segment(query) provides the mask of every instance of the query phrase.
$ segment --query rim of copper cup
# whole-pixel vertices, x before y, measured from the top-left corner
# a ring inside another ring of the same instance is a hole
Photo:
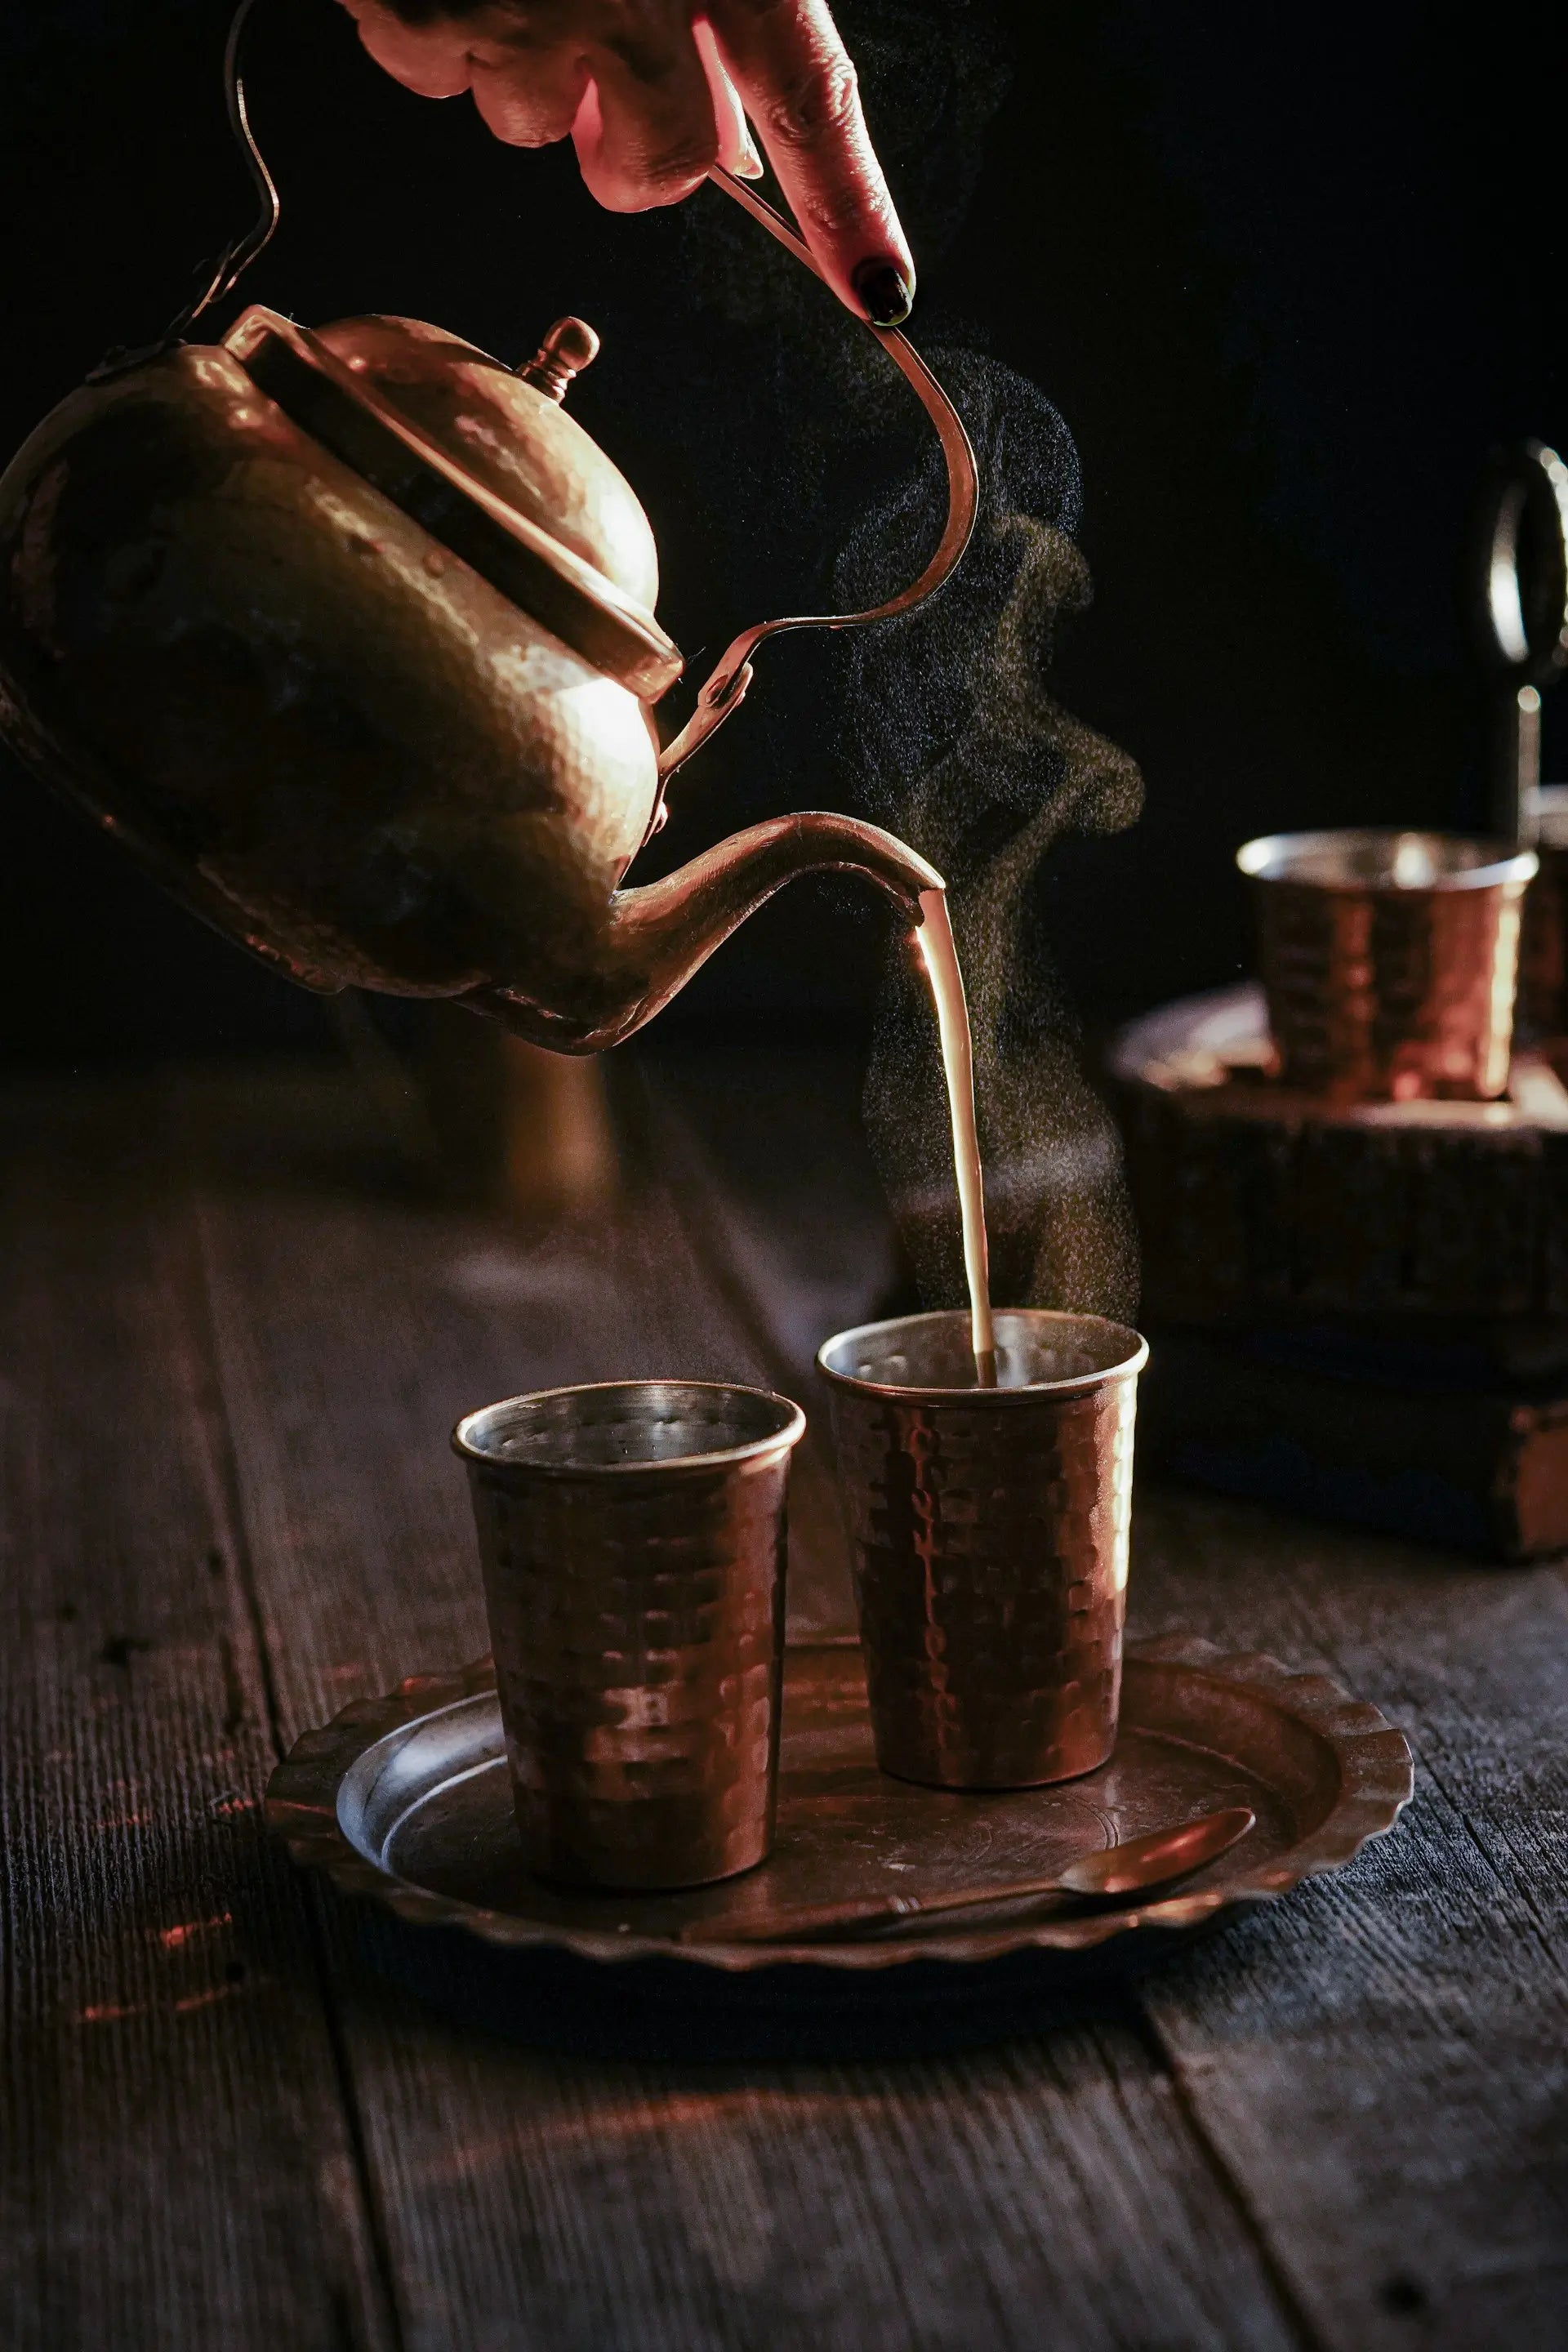
[[[1107,1318],[1073,1311],[1026,1307],[995,1310],[998,1328],[1009,1318],[1080,1326],[1093,1325],[1131,1343],[1126,1354],[1109,1365],[1084,1373],[994,1389],[887,1381],[840,1370],[826,1361],[828,1351],[885,1333],[939,1324],[970,1325],[969,1309],[937,1310],[875,1321],[837,1332],[823,1343],[816,1357],[816,1370],[831,1385],[861,1396],[964,1403],[989,1409],[1003,1408],[1026,1401],[1057,1398],[1089,1392],[1113,1380],[1135,1376],[1146,1366],[1150,1351],[1148,1340],[1131,1328]]]
[[[465,1462],[494,1471],[520,1471],[530,1477],[613,1480],[631,1475],[664,1475],[732,1466],[793,1447],[805,1433],[806,1420],[802,1407],[778,1392],[743,1383],[670,1379],[572,1383],[498,1401],[463,1414],[451,1432],[451,1447]],[[475,1444],[469,1433],[476,1423],[517,1406],[537,1405],[569,1397],[629,1395],[656,1389],[676,1389],[690,1393],[748,1399],[775,1407],[782,1416],[779,1428],[737,1445],[699,1453],[609,1462],[554,1462],[506,1456]]]
[[[1250,880],[1348,895],[1382,894],[1404,897],[1491,887],[1530,881],[1539,868],[1535,851],[1494,836],[1458,835],[1415,828],[1362,827],[1271,834],[1248,840],[1235,853],[1237,868]],[[1298,862],[1331,853],[1343,853],[1354,845],[1384,856],[1385,870],[1334,876],[1296,870]],[[1415,844],[1434,860],[1433,868],[1418,880],[1400,879],[1396,864],[1399,847]],[[1436,861],[1454,852],[1481,852],[1474,865],[1438,865]]]

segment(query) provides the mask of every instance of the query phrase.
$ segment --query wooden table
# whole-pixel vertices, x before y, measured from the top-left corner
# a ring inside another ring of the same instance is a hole
[[[3,1105],[4,1726],[5,2075],[0,2089],[0,2341],[9,2352],[218,2347],[224,2352],[715,2352],[1255,2347],[1560,2347],[1568,2344],[1568,1594],[1556,1567],[1501,1570],[1173,1491],[1142,1496],[1133,1580],[1135,1631],[1179,1625],[1334,1674],[1407,1728],[1418,1756],[1418,1793],[1400,1829],[1351,1867],[1151,1973],[1042,1997],[1027,2033],[945,2057],[731,2063],[579,2056],[444,2022],[372,1970],[346,1909],[298,1877],[260,1830],[260,1792],[281,1750],[353,1696],[481,1653],[485,1633],[462,1485],[446,1434],[458,1409],[531,1385],[614,1373],[762,1376],[812,1402],[811,1347],[872,1305],[889,1261],[844,1075],[819,1066],[682,1064],[626,1054],[616,1071],[627,1167],[620,1205],[537,1240],[409,1196],[372,1111],[344,1072],[237,1072],[16,1091]],[[793,1619],[801,1632],[843,1625],[847,1598],[824,1461],[807,1450],[795,1486]]]

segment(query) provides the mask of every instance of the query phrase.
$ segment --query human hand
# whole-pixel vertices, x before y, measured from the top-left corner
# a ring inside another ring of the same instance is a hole
[[[698,186],[714,163],[746,178],[762,170],[747,126],[749,115],[826,281],[849,308],[884,326],[907,317],[915,284],[913,263],[864,124],[855,75],[825,0],[701,0],[698,15],[691,0],[344,0],[368,52],[400,82],[429,98],[471,92],[480,115],[499,139],[530,148],[573,137],[585,184],[606,208],[630,212],[679,201]]]

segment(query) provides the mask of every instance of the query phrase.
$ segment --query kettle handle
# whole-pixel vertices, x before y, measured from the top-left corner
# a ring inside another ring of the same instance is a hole
[[[866,326],[907,378],[931,418],[940,439],[947,469],[949,501],[946,523],[941,541],[918,579],[892,598],[858,614],[785,616],[752,625],[734,638],[700,690],[692,718],[661,753],[658,768],[661,793],[649,826],[650,835],[663,822],[662,785],[739,706],[752,680],[751,655],[764,638],[785,631],[809,627],[847,628],[890,618],[913,609],[940,589],[964,552],[973,531],[978,499],[977,464],[964,425],[948,395],[902,333],[865,321]],[[823,275],[809,248],[792,226],[746,183],[716,164],[708,174],[712,183],[742,206],[816,276]]]

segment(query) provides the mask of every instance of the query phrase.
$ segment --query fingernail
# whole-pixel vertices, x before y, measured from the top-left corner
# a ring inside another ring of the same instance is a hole
[[[742,154],[735,166],[736,175],[748,180],[755,180],[763,177],[764,166],[761,154],[748,132]]]
[[[908,319],[912,306],[913,288],[899,267],[889,261],[869,261],[861,264],[853,273],[852,285],[872,324],[886,328],[896,327]]]

